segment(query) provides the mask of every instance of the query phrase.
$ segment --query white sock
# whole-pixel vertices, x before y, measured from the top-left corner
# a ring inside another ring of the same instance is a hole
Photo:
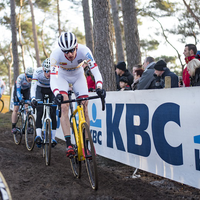
[[[54,139],[55,141],[56,130],[52,130],[52,139]]]
[[[38,136],[42,137],[41,136],[42,129],[41,128],[37,128],[36,131],[37,136]]]

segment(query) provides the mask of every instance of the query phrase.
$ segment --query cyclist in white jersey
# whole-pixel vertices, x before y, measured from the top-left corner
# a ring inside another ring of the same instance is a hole
[[[0,77],[0,99],[5,90],[5,83]]]
[[[68,100],[68,96],[69,84],[73,84],[73,88],[76,98],[87,97],[88,95],[88,89],[86,79],[84,74],[83,64],[85,60],[89,66],[91,71],[94,76],[96,85],[96,90],[97,94],[101,97],[105,97],[105,91],[102,87],[102,77],[100,73],[97,65],[89,48],[83,45],[77,43],[76,37],[73,33],[69,32],[63,32],[58,39],[58,43],[59,47],[52,51],[50,56],[51,68],[51,74],[50,85],[53,92],[56,97],[55,98],[56,103],[59,104],[63,100]],[[72,154],[74,154],[74,150],[71,143],[70,126],[68,114],[69,108],[69,104],[62,104],[62,108],[61,119],[60,118],[62,128],[66,142],[67,146],[67,150],[66,154],[68,158]],[[86,101],[82,103],[84,107],[85,117],[88,124],[89,125],[88,107],[87,109],[88,102]]]
[[[51,103],[55,97],[50,88],[50,60],[48,57],[47,60],[46,58],[42,64],[42,67],[36,68],[38,69],[34,72],[32,81],[31,86],[31,104],[34,109],[36,106],[37,108],[36,127],[36,133],[37,135],[35,139],[36,144],[39,149],[41,146],[42,140],[41,136],[42,128],[42,121],[41,121],[43,114],[43,107],[37,107],[38,106],[37,105],[37,100],[35,99],[39,99],[42,101],[44,100],[44,96],[47,95],[49,95],[49,102]],[[53,140],[52,147],[54,147],[57,143],[57,141],[55,139],[57,122],[56,124],[56,107],[51,107],[50,109],[50,113],[52,121],[52,142]]]
[[[29,100],[30,98],[30,90],[32,78],[33,72],[33,68],[31,67],[26,68],[26,69],[24,74],[20,74],[17,79],[14,88],[13,97],[14,103],[14,107],[12,115],[12,132],[14,135],[17,131],[16,126],[17,117],[17,113],[19,109],[19,104],[24,102],[24,100]]]

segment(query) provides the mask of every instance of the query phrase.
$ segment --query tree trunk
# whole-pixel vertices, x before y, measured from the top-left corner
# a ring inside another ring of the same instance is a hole
[[[92,25],[90,16],[89,5],[88,0],[82,0],[83,13],[84,21],[85,32],[86,44],[92,52],[93,54],[94,52],[94,45]]]
[[[107,91],[110,90],[116,90],[116,84],[114,67],[113,60],[113,54],[111,40],[111,32],[110,27],[111,27],[109,11],[109,1],[107,0],[101,0],[95,1],[97,0],[93,1],[92,0],[93,14],[93,21],[94,51],[94,56],[96,61],[98,65],[103,78],[103,82],[104,87]]]
[[[39,55],[39,49],[38,45],[37,34],[35,22],[34,12],[33,7],[32,0],[29,0],[30,9],[31,9],[32,22],[32,26],[34,41],[35,50],[36,54],[37,67],[40,67],[41,65],[41,63]]]
[[[12,88],[13,83],[12,85],[11,73],[11,69],[13,62],[12,46],[12,43],[10,43],[10,48],[11,62],[9,64],[8,74],[9,78],[9,93],[11,96]]]
[[[22,54],[22,60],[24,71],[25,73],[25,68],[24,53],[24,47],[22,43],[21,34],[21,16],[22,8],[23,0],[20,0],[20,4],[19,17],[18,27],[19,33],[19,43],[21,48]]]
[[[14,83],[19,75],[19,62],[18,55],[17,42],[17,38],[16,21],[15,4],[15,0],[10,0],[11,16],[11,23],[12,39],[12,49],[13,57],[14,65],[13,63],[14,71]]]
[[[141,62],[141,54],[140,50],[139,37],[137,21],[135,5],[135,0],[129,1],[121,0],[123,14],[124,30],[125,34],[126,50],[127,59],[128,67],[129,70],[132,71],[132,67],[137,64],[140,64]]]
[[[122,44],[122,39],[121,34],[122,34],[121,30],[120,25],[118,14],[118,6],[116,0],[110,0],[112,8],[112,13],[114,26],[115,30],[116,46],[117,58],[117,62],[126,60],[124,58],[124,52]]]
[[[58,23],[58,27],[59,37],[61,34],[61,29],[60,16],[59,2],[59,0],[57,0],[57,9]]]

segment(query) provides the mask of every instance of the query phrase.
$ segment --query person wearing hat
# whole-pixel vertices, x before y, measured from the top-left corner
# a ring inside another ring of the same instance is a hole
[[[128,70],[127,68],[126,70],[126,63],[124,61],[120,61],[116,66],[115,72],[116,70],[116,76],[117,90],[120,90],[121,89],[119,83],[120,78],[122,77],[126,77],[128,80],[128,82],[129,88],[133,82],[133,76]]]
[[[128,86],[128,81],[127,77],[123,76],[119,79],[119,85],[121,89],[120,90],[120,91],[129,90],[131,89],[129,85]]]
[[[167,68],[167,65],[165,61],[163,60],[159,60],[154,66],[155,71],[154,72],[155,81],[154,82],[154,88],[163,88],[165,87],[165,83],[164,81],[166,76],[170,76],[171,78],[171,88],[178,87],[178,76],[169,70],[169,68]]]

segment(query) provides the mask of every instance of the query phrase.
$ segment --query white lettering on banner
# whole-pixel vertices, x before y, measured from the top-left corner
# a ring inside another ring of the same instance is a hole
[[[200,188],[200,158],[200,132],[198,127],[199,121],[199,113],[200,108],[199,103],[200,96],[199,91],[199,87],[194,88],[180,88],[157,90],[129,91],[121,92],[107,92],[106,103],[106,111],[101,111],[101,104],[100,100],[92,100],[89,104],[90,126],[91,132],[97,153],[100,155],[117,161],[170,179],[198,188]]]

